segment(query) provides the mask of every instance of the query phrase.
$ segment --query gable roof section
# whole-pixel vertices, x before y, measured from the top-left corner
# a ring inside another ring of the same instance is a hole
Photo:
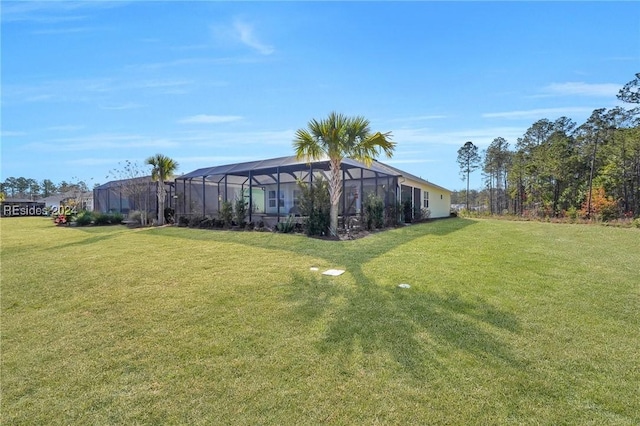
[[[93,189],[96,190],[106,190],[114,188],[119,188],[123,186],[136,184],[138,185],[147,184],[152,185],[150,184],[156,185],[156,180],[155,182],[149,174],[148,176],[144,176],[122,179],[110,181],[98,186]],[[174,180],[175,176],[165,181],[165,185],[173,185]]]
[[[301,171],[307,171],[310,163],[315,169],[329,170],[329,159],[326,157],[322,159],[309,162],[303,159],[299,159],[295,156],[288,156],[242,163],[230,164],[198,169],[183,175],[176,178],[179,180],[187,180],[197,178],[222,178],[226,175],[248,177],[250,173],[254,175],[274,173],[278,171],[282,173],[291,173]],[[359,168],[372,171],[387,176],[399,176],[399,174],[389,169],[381,167],[375,162],[369,167],[362,163],[346,157],[342,162],[343,167],[355,168]]]
[[[402,176],[421,183],[435,187],[444,191],[451,192],[450,190],[426,180],[419,177],[406,172],[391,166],[380,162],[376,160],[373,161],[383,168],[385,168]]]
[[[298,159],[295,155],[255,161],[201,168],[177,177],[176,180],[206,179],[220,182],[224,178],[229,176],[245,178],[273,174],[279,172],[283,174],[290,174],[308,171],[310,163],[316,169],[329,171],[329,161],[328,157],[309,162],[303,159]],[[345,157],[342,161],[343,168],[357,168],[370,171],[379,175],[395,177],[404,177],[448,192],[452,192],[445,188],[399,169],[375,160],[368,166],[361,162]]]

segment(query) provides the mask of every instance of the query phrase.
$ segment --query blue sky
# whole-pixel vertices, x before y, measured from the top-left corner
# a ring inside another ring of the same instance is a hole
[[[313,118],[323,118],[331,111],[368,117],[373,131],[391,132],[397,145],[393,159],[379,159],[452,190],[464,188],[456,161],[457,151],[469,139],[483,150],[495,137],[503,137],[513,146],[531,124],[540,119],[566,116],[581,124],[595,108],[620,106],[615,93],[640,70],[640,2],[205,2],[1,2],[2,180],[10,176],[59,181],[84,180],[90,186],[108,181],[108,173],[126,160],[141,163],[148,157],[159,152],[178,160],[182,174],[201,167],[291,155],[294,132]],[[470,179],[471,187],[481,187],[479,171]]]

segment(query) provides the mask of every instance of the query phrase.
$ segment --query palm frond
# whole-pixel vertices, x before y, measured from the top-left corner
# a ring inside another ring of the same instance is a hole
[[[308,162],[322,157],[323,153],[322,145],[319,141],[318,138],[307,130],[303,129],[299,129],[296,134],[293,144],[297,159],[304,159]]]
[[[152,172],[151,170],[152,179],[156,181],[164,181],[171,177],[175,172],[179,166],[178,162],[169,157],[162,154],[156,154],[150,157],[145,160],[145,164],[152,166]]]

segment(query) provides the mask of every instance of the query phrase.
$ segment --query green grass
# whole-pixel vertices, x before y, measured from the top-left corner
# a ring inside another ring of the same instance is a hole
[[[59,228],[43,218],[1,219],[1,415],[3,424],[532,424],[627,425],[640,424],[640,362],[640,230],[594,226],[460,219],[443,220],[375,234],[359,240],[336,242],[282,234],[200,230],[171,227],[132,230],[122,227]],[[346,269],[345,275],[330,278],[309,270],[311,266]],[[399,283],[410,283],[411,289],[397,289]]]

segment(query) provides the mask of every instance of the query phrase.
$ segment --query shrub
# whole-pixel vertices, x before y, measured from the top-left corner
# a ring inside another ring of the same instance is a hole
[[[112,213],[99,213],[94,216],[94,223],[97,225],[110,225],[121,224],[124,218],[122,214],[117,212]]]
[[[276,226],[276,230],[279,232],[284,233],[290,233],[294,231],[295,225],[294,220],[294,216],[288,216],[286,220],[283,222],[278,222]]]
[[[371,192],[367,197],[364,203],[364,210],[365,222],[367,230],[370,230],[384,227],[384,204],[382,198]]]
[[[588,210],[589,206],[588,200],[583,203],[581,212],[584,217],[588,217],[590,213],[598,220],[607,221],[617,218],[619,216],[618,203],[612,198],[614,197],[607,196],[603,187],[593,188],[591,195],[591,201],[590,212]]]
[[[216,219],[207,216],[203,218],[202,218],[198,226],[200,228],[206,228],[210,229],[216,227]]]
[[[245,223],[245,219],[247,211],[248,203],[245,199],[244,195],[244,191],[241,192],[240,198],[236,199],[234,209],[234,220],[237,226],[243,227]]]
[[[189,226],[190,218],[186,216],[180,216],[178,219],[178,226]]]
[[[407,223],[411,223],[412,221],[412,216],[413,210],[411,202],[411,200],[406,200],[402,203],[402,207],[404,222]]]
[[[109,220],[110,224],[120,224],[123,222],[124,218],[124,217],[121,213],[117,212],[111,214]]]
[[[165,223],[172,224],[175,222],[175,211],[174,209],[170,207],[165,207],[164,212]]]
[[[386,207],[385,212],[385,226],[390,227],[397,226],[401,221],[402,204],[398,202]]]
[[[127,217],[128,223],[132,226],[141,226],[142,224],[142,212],[138,210],[132,210],[134,211],[130,211]]]
[[[108,213],[96,213],[94,217],[94,221],[95,225],[107,225],[111,223],[111,215]]]
[[[419,222],[428,220],[430,217],[430,210],[426,208],[415,207],[414,209],[413,216],[413,222]]]
[[[77,216],[75,221],[78,227],[79,226],[87,226],[91,224],[93,220],[93,216],[92,212],[88,211],[81,211]]]
[[[315,235],[324,235],[328,234],[330,222],[330,203],[328,182],[320,178],[315,181],[312,185],[299,181],[298,184],[300,191],[299,206],[300,214],[304,217],[303,222],[306,234],[310,236]]]
[[[233,217],[233,207],[231,202],[227,201],[223,201],[219,213],[219,218],[223,223],[225,227],[229,227],[232,225]]]
[[[189,220],[189,224],[187,225],[191,228],[195,228],[199,227],[203,220],[204,222],[205,218],[206,217],[199,215],[195,216],[192,216]]]

